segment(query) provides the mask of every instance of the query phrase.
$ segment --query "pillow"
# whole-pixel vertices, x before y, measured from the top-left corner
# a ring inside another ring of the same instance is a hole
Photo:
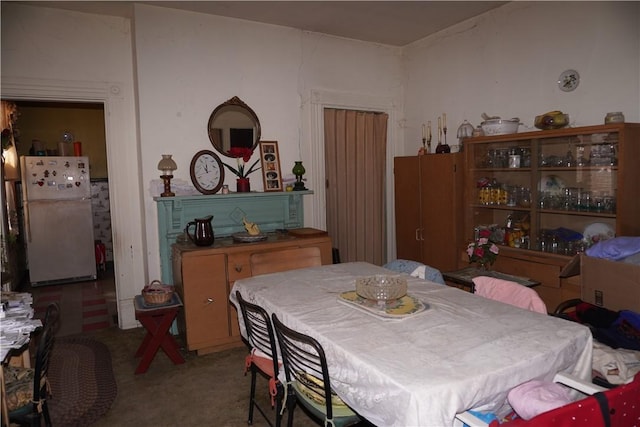
[[[6,398],[7,408],[9,412],[13,411],[31,403],[33,397],[34,375],[34,370],[30,368],[22,368],[11,366],[4,367],[4,369]]]
[[[409,275],[444,285],[446,284],[440,271],[439,270],[416,261],[399,259],[383,265],[384,268],[398,272],[409,274]]]
[[[514,388],[509,392],[507,397],[509,403],[515,412],[523,419],[528,420],[540,414],[563,406],[572,402],[568,389],[557,383],[534,380],[522,384]]]

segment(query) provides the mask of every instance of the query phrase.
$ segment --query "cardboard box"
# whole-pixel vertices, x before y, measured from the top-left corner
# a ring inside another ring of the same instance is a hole
[[[632,310],[640,313],[640,265],[613,261],[581,255],[581,260],[582,300],[612,310]]]

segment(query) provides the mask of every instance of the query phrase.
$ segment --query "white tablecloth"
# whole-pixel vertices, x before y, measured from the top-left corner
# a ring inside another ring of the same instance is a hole
[[[230,299],[236,305],[235,291],[239,290],[244,298],[277,315],[286,325],[316,338],[325,349],[333,389],[355,410],[377,426],[452,426],[455,415],[469,409],[500,411],[505,409],[506,395],[511,388],[531,379],[551,380],[556,372],[563,371],[585,379],[591,376],[592,338],[588,328],[572,322],[517,308],[449,287],[407,276],[409,294],[430,305],[428,310],[403,319],[383,319],[338,302],[339,293],[355,289],[355,277],[379,274],[394,274],[388,270],[366,263],[346,263],[251,277],[235,282]]]

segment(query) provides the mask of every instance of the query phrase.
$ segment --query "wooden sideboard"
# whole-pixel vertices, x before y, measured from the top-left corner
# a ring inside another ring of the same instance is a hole
[[[332,263],[332,248],[331,239],[327,236],[303,238],[295,237],[287,233],[269,233],[267,241],[252,243],[234,243],[231,238],[216,239],[213,246],[204,248],[189,244],[176,244],[172,245],[173,282],[183,301],[184,307],[178,319],[178,331],[185,339],[189,351],[196,351],[198,355],[222,350],[241,344],[236,308],[229,301],[229,294],[235,280],[252,277],[250,259],[252,254],[294,248],[319,247],[323,265]]]
[[[295,191],[291,192],[257,192],[186,196],[166,197],[154,197],[157,207],[161,279],[163,283],[170,283],[172,279],[171,245],[175,243],[179,237],[183,236],[186,225],[196,218],[201,218],[212,215],[214,219],[212,223],[216,240],[222,237],[245,231],[243,221],[245,217],[258,225],[263,232],[271,232],[281,229],[296,229],[304,226],[303,196],[313,194],[313,191]]]

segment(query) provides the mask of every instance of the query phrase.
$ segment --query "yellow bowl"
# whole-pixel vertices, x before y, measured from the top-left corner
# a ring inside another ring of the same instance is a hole
[[[542,130],[557,129],[567,126],[569,122],[569,118],[568,114],[560,113],[554,114],[546,114],[540,115],[535,117],[534,124],[535,127]]]

